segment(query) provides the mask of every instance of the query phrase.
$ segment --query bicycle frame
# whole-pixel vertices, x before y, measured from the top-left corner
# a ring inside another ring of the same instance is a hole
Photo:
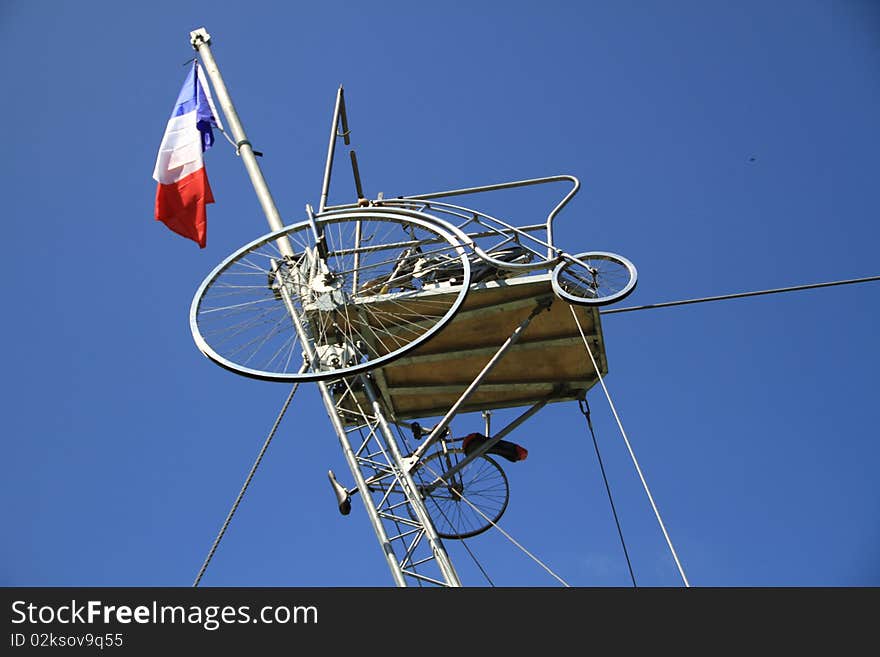
[[[547,231],[545,241],[535,240],[546,248],[546,260],[542,256],[543,265],[549,266],[557,262],[560,251],[553,245],[553,222],[559,213],[580,190],[580,182],[575,176],[564,174],[560,175],[466,188],[398,197],[394,199],[376,199],[370,205],[381,206],[397,206],[413,208],[413,201],[429,202],[423,207],[438,208],[447,207],[459,211],[476,214],[504,227],[504,229],[521,235],[537,230]],[[543,224],[539,224],[515,227],[494,217],[459,206],[438,202],[430,203],[435,199],[446,198],[546,184],[554,182],[569,182],[572,187],[558,204],[551,210]],[[359,207],[358,203],[323,207],[327,211]],[[491,257],[482,254],[487,261],[500,267],[503,263],[493,262]],[[541,268],[536,266],[531,269]]]

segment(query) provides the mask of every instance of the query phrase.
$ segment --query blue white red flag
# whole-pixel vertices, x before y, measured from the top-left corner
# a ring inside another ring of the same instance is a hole
[[[206,205],[214,202],[204,164],[203,153],[214,144],[213,126],[223,129],[208,86],[201,82],[203,72],[199,63],[195,61],[183,85],[166,128],[159,150],[153,176],[158,183],[155,205],[155,218],[164,223],[173,231],[198,243],[202,249],[206,244]]]

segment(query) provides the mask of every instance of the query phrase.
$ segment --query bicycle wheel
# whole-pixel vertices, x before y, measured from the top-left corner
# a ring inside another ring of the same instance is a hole
[[[263,236],[229,256],[204,281],[195,295],[190,312],[190,326],[197,346],[209,359],[236,373],[255,378],[276,381],[312,381],[341,378],[384,365],[430,339],[450,321],[465,299],[470,281],[470,264],[459,238],[441,222],[399,212],[389,213],[370,208],[318,215],[313,224],[305,221]],[[460,260],[462,276],[455,281],[422,278],[412,276],[412,254],[416,251],[441,261]]]
[[[419,463],[413,471],[413,477],[424,498],[426,508],[434,523],[436,531],[441,538],[462,539],[477,535],[491,528],[505,512],[509,501],[509,488],[507,478],[501,466],[488,456],[483,455],[472,461],[457,473],[448,478],[448,485],[432,487],[432,483],[452,466],[464,459],[465,455],[461,449],[449,449],[445,455],[442,451],[434,452]]]
[[[621,300],[630,294],[635,288],[637,281],[637,272],[635,266],[627,259],[616,254],[603,252],[588,252],[573,256],[563,255],[561,261],[552,272],[552,284],[554,292],[562,299],[572,304],[590,306],[602,306]]]

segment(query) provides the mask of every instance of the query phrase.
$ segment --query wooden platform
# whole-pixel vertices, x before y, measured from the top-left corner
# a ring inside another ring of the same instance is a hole
[[[549,274],[539,274],[473,285],[465,302],[449,324],[427,343],[373,373],[390,417],[397,420],[409,420],[442,415],[447,411],[521,322],[543,301],[551,300],[550,307],[535,317],[517,342],[506,354],[459,412],[469,412],[530,405],[546,399],[552,402],[577,399],[598,381],[568,305],[553,295]],[[603,376],[608,372],[598,308],[574,307]]]

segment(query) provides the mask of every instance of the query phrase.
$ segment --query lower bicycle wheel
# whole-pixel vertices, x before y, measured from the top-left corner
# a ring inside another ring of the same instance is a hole
[[[509,488],[507,478],[501,466],[489,456],[482,455],[469,463],[458,472],[450,476],[445,484],[434,487],[433,483],[451,467],[466,458],[462,449],[449,449],[446,453],[439,451],[432,453],[417,465],[412,474],[417,486],[424,498],[425,505],[440,538],[461,539],[477,535],[489,529],[501,518],[509,503]]]
[[[573,256],[563,255],[562,260],[555,268],[552,275],[552,287],[557,296],[571,304],[589,306],[602,306],[621,300],[630,294],[635,288],[637,281],[637,272],[635,266],[627,259],[616,254],[603,252],[588,252]]]
[[[313,222],[302,222],[263,236],[232,254],[205,279],[194,297],[190,313],[191,330],[197,346],[210,359],[225,368],[245,376],[272,381],[313,381],[335,379],[378,368],[429,340],[450,321],[465,299],[470,281],[470,265],[464,248],[454,229],[429,217],[398,211],[391,213],[371,208],[322,214]],[[439,263],[460,262],[462,272],[454,281],[431,275],[430,265],[415,271],[419,258]]]

